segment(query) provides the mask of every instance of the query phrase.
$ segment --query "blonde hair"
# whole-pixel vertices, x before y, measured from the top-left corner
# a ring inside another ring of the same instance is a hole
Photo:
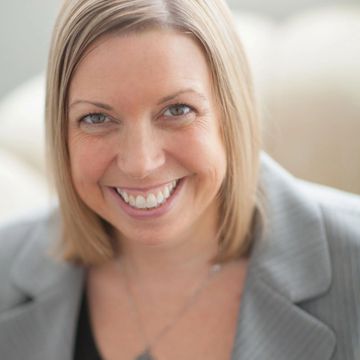
[[[68,144],[67,114],[68,110],[68,92],[73,73],[89,46],[101,36],[112,33],[120,34],[145,31],[152,28],[174,29],[190,35],[202,46],[210,68],[215,92],[222,115],[221,124],[221,132],[227,156],[227,173],[219,193],[220,211],[218,239],[219,239],[219,252],[214,261],[222,262],[239,257],[247,253],[251,245],[251,226],[257,204],[257,191],[260,143],[259,128],[253,94],[252,84],[246,58],[233,22],[232,15],[224,0],[69,0],[64,3],[58,16],[54,30],[47,71],[46,120],[46,128],[49,162],[58,194],[62,218],[62,231],[60,245],[61,259],[87,264],[98,264],[113,258],[116,250],[112,238],[112,227],[84,204],[76,192],[71,178]]]

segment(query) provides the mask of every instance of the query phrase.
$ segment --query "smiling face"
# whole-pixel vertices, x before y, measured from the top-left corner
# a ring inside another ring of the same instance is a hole
[[[206,239],[210,237],[214,238],[217,227],[219,200],[217,195],[225,176],[226,168],[226,156],[220,136],[220,117],[212,89],[210,72],[203,52],[194,40],[183,34],[174,31],[154,30],[125,36],[115,35],[105,37],[97,41],[80,63],[71,82],[69,97],[69,147],[72,177],[78,195],[91,209],[114,226],[124,242],[158,245],[164,245],[190,238]]]

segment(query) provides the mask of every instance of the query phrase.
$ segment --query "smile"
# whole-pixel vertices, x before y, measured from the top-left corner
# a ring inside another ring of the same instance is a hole
[[[136,209],[152,209],[157,208],[166,203],[171,196],[175,190],[180,180],[175,180],[155,190],[151,190],[144,193],[139,193],[139,191],[131,191],[129,190],[125,191],[119,187],[115,188],[117,192],[120,196],[127,204]]]

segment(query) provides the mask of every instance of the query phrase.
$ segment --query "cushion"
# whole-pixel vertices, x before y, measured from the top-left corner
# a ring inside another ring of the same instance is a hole
[[[31,79],[20,86],[3,98],[0,104],[0,147],[14,154],[25,162],[27,162],[38,170],[44,173],[45,169],[44,160],[44,100],[45,94],[44,75],[42,74]]]
[[[27,164],[13,154],[6,151],[0,148],[0,205],[0,222],[5,222],[17,216],[22,216],[36,208],[44,208],[51,204],[52,200],[44,177],[32,167]]]

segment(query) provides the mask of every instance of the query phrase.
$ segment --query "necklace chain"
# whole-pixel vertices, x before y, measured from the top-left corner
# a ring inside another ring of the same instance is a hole
[[[159,333],[153,338],[151,343],[147,338],[137,305],[134,297],[131,291],[127,274],[125,268],[124,271],[125,285],[129,303],[132,308],[135,315],[138,327],[144,341],[145,345],[145,350],[139,355],[134,360],[156,360],[151,353],[152,347],[167,333],[173,328],[180,319],[195,302],[201,292],[206,286],[209,282],[213,275],[217,274],[221,269],[221,264],[216,264],[212,265],[209,271],[205,277],[198,285],[171,321],[161,329]]]

